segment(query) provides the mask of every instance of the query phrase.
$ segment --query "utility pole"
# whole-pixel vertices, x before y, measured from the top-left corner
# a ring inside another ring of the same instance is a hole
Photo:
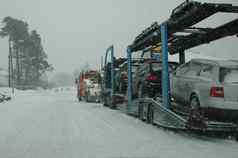
[[[101,70],[100,70],[102,73],[103,69],[103,56],[101,56]]]
[[[16,72],[17,76],[17,86],[20,86],[20,61],[19,52],[20,54],[19,50],[19,46],[17,46],[16,49],[16,62],[17,74]]]
[[[12,93],[14,93],[14,80],[13,69],[12,54],[12,46],[11,42],[12,44],[11,37],[9,37],[9,50],[8,63],[9,61],[8,66],[8,74],[9,72],[8,77],[9,77],[8,80],[9,84],[9,88],[12,87]]]
[[[10,89],[11,85],[11,39],[10,36],[8,41],[9,43],[9,48],[8,61],[8,84]]]
[[[11,83],[12,89],[12,93],[14,93],[14,77],[13,70],[14,72],[13,67],[13,59],[12,61],[13,57],[12,59],[12,53],[10,57],[11,61],[10,59],[11,65]]]

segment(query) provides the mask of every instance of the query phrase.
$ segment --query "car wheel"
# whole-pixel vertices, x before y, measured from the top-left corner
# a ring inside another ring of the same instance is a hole
[[[199,98],[195,95],[193,95],[190,100],[190,111],[188,123],[189,127],[193,127],[206,128],[206,125],[203,113],[202,112],[200,106]]]
[[[196,111],[194,110],[198,111],[200,108],[200,103],[198,97],[195,95],[193,95],[190,100],[190,107],[191,111]]]

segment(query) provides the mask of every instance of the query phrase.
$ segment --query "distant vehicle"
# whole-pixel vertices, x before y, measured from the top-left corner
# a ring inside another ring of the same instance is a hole
[[[88,102],[100,102],[101,100],[101,77],[99,72],[91,70],[80,74],[79,79],[76,80],[77,86],[77,96],[79,101],[84,100]]]
[[[85,100],[88,102],[100,102],[101,100],[101,86],[100,84],[89,79],[87,79],[86,81],[85,79],[86,85]]]
[[[190,111],[197,112],[204,115],[210,119],[222,121],[234,121],[238,124],[238,62],[232,61],[207,60],[205,59],[194,59],[189,62],[179,67],[176,71],[171,78],[171,93],[176,102],[182,103],[178,104],[184,108],[189,107]]]
[[[145,97],[149,97],[151,98],[161,94],[162,88],[162,63],[163,62],[151,59],[149,60],[144,61],[144,63],[139,66],[136,71],[133,80],[133,96],[137,98],[138,97],[142,98]],[[179,63],[173,62],[169,62],[169,71],[172,72],[177,68],[178,64]]]

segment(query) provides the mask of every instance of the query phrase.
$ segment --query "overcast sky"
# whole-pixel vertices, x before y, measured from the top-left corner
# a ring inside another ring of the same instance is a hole
[[[184,0],[98,0],[2,0],[0,7],[1,20],[6,16],[10,16],[24,20],[29,24],[31,30],[36,29],[42,36],[44,48],[49,57],[49,61],[55,68],[55,72],[67,72],[72,73],[74,69],[79,68],[87,62],[93,67],[99,67],[100,63],[100,57],[104,54],[105,50],[110,44],[114,44],[117,56],[124,56],[126,48],[141,31],[155,21],[162,22],[168,18],[173,8],[174,8]],[[229,38],[227,39],[218,41],[208,45],[199,47],[187,52],[199,52],[203,55],[215,56],[217,57],[238,59],[238,38]],[[0,39],[0,67],[7,68],[7,58],[8,50],[7,39]],[[210,21],[209,26],[220,24],[231,18],[238,18],[238,15],[219,15]],[[217,2],[230,3],[238,5],[238,0],[207,0],[207,2]]]

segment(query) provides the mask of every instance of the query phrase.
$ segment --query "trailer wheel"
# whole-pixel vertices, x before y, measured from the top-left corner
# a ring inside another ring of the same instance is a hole
[[[235,137],[236,142],[238,142],[238,132],[236,132]]]
[[[103,106],[107,107],[108,106],[106,100],[106,95],[104,95],[102,96],[103,102]]]
[[[86,102],[89,103],[90,102],[88,94],[86,96]]]
[[[109,105],[109,98],[106,94],[104,97],[104,106],[108,107]]]
[[[154,111],[153,106],[154,105],[150,104],[148,106],[147,121],[148,123],[153,124],[154,122]]]
[[[145,119],[143,117],[144,108],[142,103],[139,103],[138,112],[139,119],[141,120]]]
[[[139,87],[138,92],[139,90],[138,95],[138,97],[141,98],[148,98],[149,96],[149,95],[146,91],[145,86],[142,84],[140,84]]]

